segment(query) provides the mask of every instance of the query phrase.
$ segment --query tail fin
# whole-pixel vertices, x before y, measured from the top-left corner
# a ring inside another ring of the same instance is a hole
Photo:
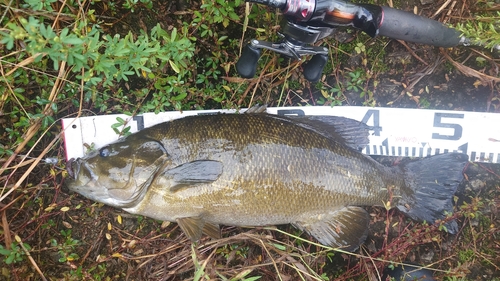
[[[444,219],[446,216],[445,212],[452,213],[453,209],[452,198],[458,186],[463,179],[463,170],[468,160],[468,155],[459,153],[450,153],[435,156],[417,161],[411,162],[403,166],[403,170],[405,174],[405,185],[402,189],[402,196],[397,207],[401,211],[413,219],[421,221],[426,221],[431,224],[440,219]],[[458,230],[456,221],[451,221],[445,225],[449,233],[455,234]]]

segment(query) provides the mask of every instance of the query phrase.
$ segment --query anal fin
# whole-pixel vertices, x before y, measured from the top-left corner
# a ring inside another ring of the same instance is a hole
[[[212,238],[216,239],[220,239],[221,237],[220,227],[218,224],[214,224],[209,222],[205,222],[202,232]]]
[[[320,242],[321,244],[342,249],[348,251],[354,251],[364,242],[368,234],[368,227],[370,219],[368,213],[362,208],[353,206],[349,206],[336,211],[307,218],[302,221],[293,223],[296,227],[308,233]]]

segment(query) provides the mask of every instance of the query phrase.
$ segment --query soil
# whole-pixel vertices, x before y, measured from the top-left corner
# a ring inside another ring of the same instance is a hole
[[[423,265],[434,270],[438,280],[500,280],[500,165],[471,163],[464,172],[466,178],[457,191],[455,218],[461,227],[459,233],[451,235],[439,230],[437,226],[412,222],[397,211],[376,207],[367,208],[372,218],[368,239],[356,255],[326,250],[313,243],[314,239],[289,226],[279,226],[276,230],[269,228],[239,228],[228,226],[222,228],[223,239],[215,240],[205,237],[198,244],[192,244],[174,223],[166,223],[128,214],[120,210],[90,201],[76,194],[69,193],[60,177],[55,180],[49,176],[54,167],[40,166],[30,177],[47,178],[41,186],[26,187],[23,192],[0,206],[8,219],[11,232],[22,233],[23,242],[34,246],[30,255],[48,280],[193,280],[195,272],[203,270],[207,280],[229,280],[222,277],[239,279],[262,275],[261,280],[293,280],[379,280],[383,269],[391,263],[406,263]],[[374,96],[371,105],[407,108],[424,108],[492,112],[500,112],[499,86],[492,83],[478,83],[478,77],[468,77],[451,65],[444,54],[448,54],[453,60],[498,77],[498,61],[479,67],[471,56],[477,55],[469,48],[461,47],[445,50],[432,47],[386,40],[385,44],[376,40],[368,44],[384,44],[387,72],[378,72],[364,83]],[[154,12],[144,9],[125,15],[114,32],[144,29],[159,22],[165,25],[174,24],[170,14],[199,4],[155,1]],[[287,89],[300,95],[289,95],[286,105],[303,104],[315,104],[322,95],[314,86],[304,81],[299,71],[295,76],[301,81],[297,88]],[[14,265],[0,265],[2,272],[0,280],[42,280],[29,261]],[[346,81],[348,69],[365,68],[361,59],[352,54],[349,60],[335,66],[332,75],[326,75],[323,84],[328,85]],[[403,1],[397,8],[412,10],[415,5],[424,15],[432,15],[442,3],[423,4],[419,2]],[[345,91],[341,99],[344,105],[367,105],[367,97],[360,97],[359,91]],[[271,106],[277,104],[278,92],[273,92],[269,100],[264,94],[256,100],[267,101]],[[378,156],[377,160],[390,166],[399,159]],[[439,20],[451,18],[440,15]],[[296,236],[312,241],[307,243]],[[18,202],[30,202],[22,206]]]

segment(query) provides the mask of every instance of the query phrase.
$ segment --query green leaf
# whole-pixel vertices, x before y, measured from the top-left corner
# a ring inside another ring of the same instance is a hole
[[[7,256],[8,255],[11,253],[11,250],[6,249],[2,248],[0,248],[0,254],[3,255]]]
[[[236,13],[232,12],[230,14],[229,12],[229,17],[233,20],[237,22],[241,21],[240,20],[240,18]]]
[[[187,93],[182,93],[174,97],[172,97],[172,100],[179,101],[183,100],[185,97],[186,99]]]
[[[178,74],[180,73],[180,70],[178,66],[171,60],[169,60],[169,63],[173,70]]]
[[[69,36],[71,37],[61,38],[61,41],[66,44],[75,45],[81,45],[83,42],[84,41],[74,35]]]
[[[14,46],[14,41],[15,41],[13,37],[5,33],[0,33],[1,36],[4,36],[4,38],[0,40],[1,45],[2,44],[5,44],[8,50],[11,50]]]
[[[173,28],[171,35],[171,40],[172,42],[176,40],[177,30],[176,28]]]
[[[127,123],[126,122],[123,118],[119,117],[116,118],[116,119],[119,123],[123,124]]]
[[[255,277],[250,277],[243,280],[245,281],[253,281],[257,280],[261,278],[261,276],[253,276]]]
[[[283,244],[271,243],[271,245],[272,245],[278,249],[284,251],[286,250],[286,246],[282,245]]]
[[[9,265],[10,264],[14,261],[15,256],[13,255],[8,256],[5,260],[5,263]]]
[[[124,128],[122,132],[122,134],[129,134],[131,129],[131,128],[132,127],[128,126]]]

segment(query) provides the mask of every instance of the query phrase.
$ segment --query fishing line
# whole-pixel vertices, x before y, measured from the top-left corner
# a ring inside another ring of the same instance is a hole
[[[46,164],[53,165],[57,168],[63,170],[62,168],[55,166],[60,160],[64,160],[62,158],[54,157],[47,157],[45,158],[41,158],[41,164]],[[37,159],[37,157],[28,156],[28,155],[19,154],[18,156],[21,157],[28,159]]]

